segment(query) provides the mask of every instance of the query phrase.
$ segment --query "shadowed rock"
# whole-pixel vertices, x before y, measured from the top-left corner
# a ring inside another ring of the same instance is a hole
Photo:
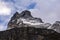
[[[46,29],[40,28],[28,27],[22,27],[18,28],[14,28],[9,30],[3,31],[0,32],[0,40],[60,40],[60,34],[53,30]]]
[[[33,16],[32,16],[30,11],[26,10],[20,13],[21,17],[26,18],[33,18]]]

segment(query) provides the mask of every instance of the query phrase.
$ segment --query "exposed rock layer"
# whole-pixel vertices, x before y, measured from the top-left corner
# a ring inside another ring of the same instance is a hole
[[[0,32],[0,40],[60,40],[60,34],[53,30],[45,29],[41,28],[43,29],[39,28],[29,27],[21,27],[19,28],[15,28],[8,30]]]

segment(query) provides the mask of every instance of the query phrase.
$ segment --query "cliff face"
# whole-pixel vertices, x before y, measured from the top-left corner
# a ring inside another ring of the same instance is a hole
[[[1,32],[0,33],[0,40],[60,40],[60,34],[54,31],[55,30],[53,30],[48,29],[50,30],[46,29],[41,28],[43,29],[39,28],[29,27],[21,27],[19,28],[15,28]]]
[[[20,13],[20,14],[17,12],[14,14],[8,24],[8,29],[4,31],[0,31],[0,40],[60,40],[60,33],[52,29],[55,29],[53,28],[57,29],[55,27],[59,24],[60,24],[60,22],[57,22],[57,25],[55,24],[53,24],[51,28],[51,29],[47,29],[52,25],[50,23],[44,23],[41,18],[37,18],[33,17],[29,11],[26,10]],[[59,25],[58,27],[60,27]]]

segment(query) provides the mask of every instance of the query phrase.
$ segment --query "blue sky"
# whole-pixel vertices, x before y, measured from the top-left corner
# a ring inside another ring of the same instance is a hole
[[[0,0],[0,31],[7,29],[7,24],[13,14],[17,11],[20,13],[20,12],[24,10],[28,10],[32,12],[31,13],[34,17],[38,17],[42,19],[46,24],[46,22],[49,23],[54,23],[56,21],[60,21],[60,0]]]

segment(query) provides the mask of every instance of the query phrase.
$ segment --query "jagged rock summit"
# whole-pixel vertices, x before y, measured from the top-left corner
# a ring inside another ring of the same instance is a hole
[[[20,13],[20,17],[27,18],[33,18],[33,16],[32,16],[30,11],[24,10],[26,11],[24,11]]]
[[[40,23],[44,23],[43,22],[41,18],[36,18],[32,16],[30,11],[24,10],[26,11],[24,11],[20,13],[16,12],[11,19],[8,24],[8,27],[12,28],[17,26],[21,26],[22,22],[24,24],[26,24],[30,26],[35,26],[33,25],[37,26],[35,25],[40,25]]]

